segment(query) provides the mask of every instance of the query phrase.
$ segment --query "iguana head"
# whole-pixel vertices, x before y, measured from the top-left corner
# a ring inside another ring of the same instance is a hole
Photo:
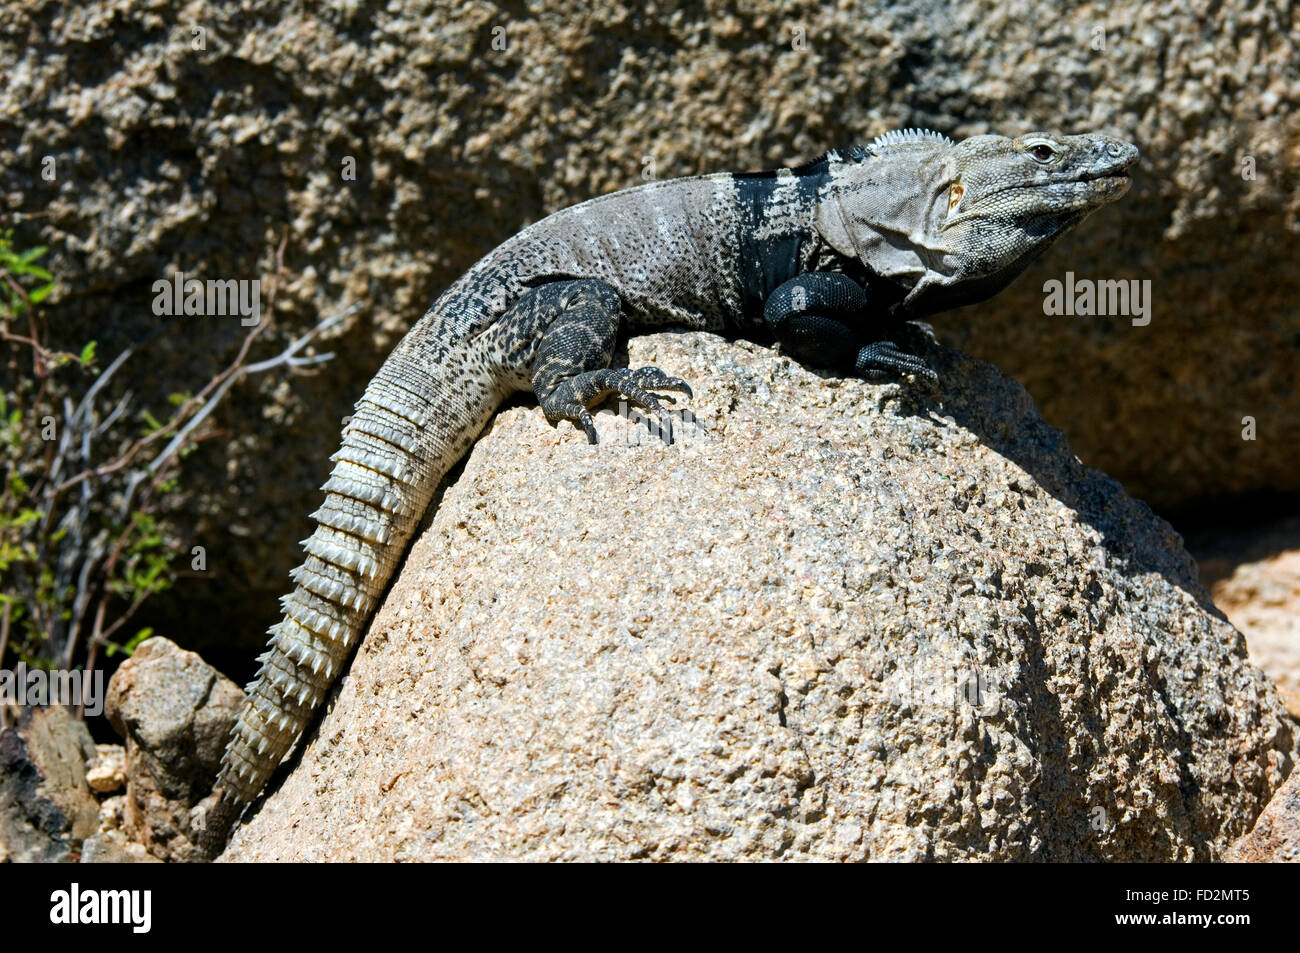
[[[867,268],[908,288],[902,308],[911,314],[926,314],[986,298],[1003,288],[1052,242],[1097,209],[1121,197],[1129,187],[1128,171],[1139,158],[1135,145],[1100,133],[1065,137],[1037,132],[1015,138],[984,134],[956,143],[933,131],[907,130],[883,135],[868,146],[830,164],[826,200],[818,215],[818,229],[839,252],[857,256]]]

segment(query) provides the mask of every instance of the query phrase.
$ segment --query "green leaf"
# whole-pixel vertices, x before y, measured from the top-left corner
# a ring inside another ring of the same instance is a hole
[[[150,626],[140,630],[129,640],[124,645],[108,641],[106,645],[106,655],[111,658],[119,651],[130,657],[141,643],[152,635],[154,630]]]
[[[84,367],[94,361],[95,357],[96,341],[92,340],[82,349],[80,356],[80,362]]]
[[[55,283],[49,283],[33,290],[29,292],[28,297],[32,304],[36,304],[42,302],[55,288]]]
[[[11,525],[14,526],[20,526],[37,521],[44,515],[41,511],[29,508],[23,508],[18,512]]]
[[[27,264],[44,255],[48,249],[47,246],[35,246],[21,253],[18,257],[18,261],[23,264]]]

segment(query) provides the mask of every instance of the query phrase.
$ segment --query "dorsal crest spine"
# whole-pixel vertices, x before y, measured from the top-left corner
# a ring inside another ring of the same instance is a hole
[[[953,140],[942,134],[932,130],[916,128],[889,131],[875,138],[866,148],[865,152],[874,155],[878,155],[884,150],[894,146],[910,144],[933,144],[949,146],[954,145]]]
[[[933,144],[949,146],[954,144],[953,140],[937,131],[917,128],[892,130],[875,138],[866,146],[856,145],[846,149],[832,149],[793,170],[797,173],[811,172],[824,163],[860,162],[866,159],[879,156],[883,151],[895,146],[911,144]]]

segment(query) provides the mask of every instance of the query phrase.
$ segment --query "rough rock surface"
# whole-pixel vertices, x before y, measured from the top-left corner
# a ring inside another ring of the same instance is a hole
[[[161,863],[162,861],[149,853],[143,845],[130,840],[119,829],[105,832],[98,832],[85,840],[80,863]]]
[[[1213,530],[1196,536],[1194,551],[1197,555],[1201,579],[1212,592],[1216,604],[1245,636],[1251,660],[1273,678],[1289,711],[1300,719],[1300,516],[1278,521],[1262,529],[1256,527]]]
[[[91,789],[100,794],[111,794],[121,789],[126,783],[126,766],[125,749],[122,745],[108,744],[97,744],[95,757],[86,763],[86,781]]]
[[[1300,772],[1294,772],[1270,802],[1250,833],[1232,845],[1226,853],[1224,859],[1231,862],[1283,862],[1300,863]]]
[[[473,260],[548,211],[653,177],[793,162],[897,126],[930,125],[952,134],[1105,127],[1140,144],[1144,158],[1131,194],[1046,258],[998,300],[941,323],[947,342],[993,360],[1028,386],[1049,421],[1064,428],[1082,455],[1158,506],[1257,488],[1300,489],[1293,448],[1300,444],[1297,237],[1300,203],[1300,51],[1293,10],[1269,1],[1118,0],[1105,6],[1036,0],[904,0],[872,7],[808,0],[686,6],[558,1],[532,6],[421,0],[283,6],[220,0],[8,0],[0,10],[0,195],[5,207],[34,215],[19,236],[47,246],[63,289],[53,302],[76,350],[91,336],[108,359],[136,334],[155,327],[152,283],[178,270],[202,278],[268,278],[282,236],[285,264],[269,344],[352,302],[364,302],[363,317],[333,345],[338,357],[319,374],[244,385],[221,419],[236,441],[206,444],[190,461],[176,516],[184,536],[210,553],[208,573],[171,594],[175,628],[208,635],[208,645],[259,644],[294,564],[345,416],[399,333]],[[170,390],[192,390],[231,356],[242,331],[236,319],[186,319],[154,342],[130,386],[165,407]],[[1045,318],[1041,285],[1069,270],[1081,278],[1150,279],[1154,309],[1150,326],[1135,328],[1124,318]],[[1241,440],[1242,417],[1256,418],[1259,439]]]
[[[86,784],[85,761],[95,756],[95,745],[85,725],[63,706],[23,708],[15,726],[0,730],[0,862],[66,862],[74,859],[84,839],[97,830],[99,807]]]
[[[197,843],[202,812],[194,811],[211,789],[225,744],[243,698],[243,691],[193,653],[184,651],[166,639],[152,638],[141,644],[110,680],[106,708],[109,720],[126,741],[127,792],[122,827],[128,839],[140,843],[160,859],[186,861],[198,859]]]
[[[81,863],[157,863],[161,861],[149,853],[144,845],[130,840],[123,829],[126,810],[126,799],[125,794],[108,798],[100,805],[98,830],[86,839],[82,847]]]
[[[233,839],[224,860],[557,859],[971,859],[1116,860],[1213,859],[1246,830],[1295,763],[1296,731],[1270,682],[1247,661],[1242,637],[1214,611],[1176,534],[1111,479],[1078,463],[1060,432],[1044,424],[1024,390],[989,365],[940,348],[933,357],[946,383],[937,395],[819,376],[764,348],[705,335],[658,335],[631,342],[630,365],[654,363],[694,384],[697,424],[670,446],[608,410],[596,418],[605,443],[594,449],[566,424],[552,429],[533,406],[506,410],[476,447],[413,550],[325,716],[280,786]]]

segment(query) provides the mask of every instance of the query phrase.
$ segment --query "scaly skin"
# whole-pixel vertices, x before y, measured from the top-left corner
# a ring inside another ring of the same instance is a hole
[[[550,421],[570,420],[596,442],[589,408],[613,392],[655,411],[661,409],[655,391],[690,389],[654,368],[609,368],[618,334],[672,326],[738,335],[766,327],[789,353],[806,362],[870,378],[902,375],[935,381],[925,361],[900,346],[907,321],[988,298],[1007,284],[1060,235],[1126,192],[1137,149],[1106,136],[978,136],[956,144],[935,133],[912,130],[888,134],[846,155],[832,152],[802,167],[755,174],[718,174],[651,183],[575,205],[530,226],[486,256],[442,295],[392,352],[366,389],[343,436],[304,562],[292,575],[294,582],[224,756],[209,844],[213,853],[303,732],[350,657],[440,480],[470,447],[501,401],[514,391],[532,389]]]

